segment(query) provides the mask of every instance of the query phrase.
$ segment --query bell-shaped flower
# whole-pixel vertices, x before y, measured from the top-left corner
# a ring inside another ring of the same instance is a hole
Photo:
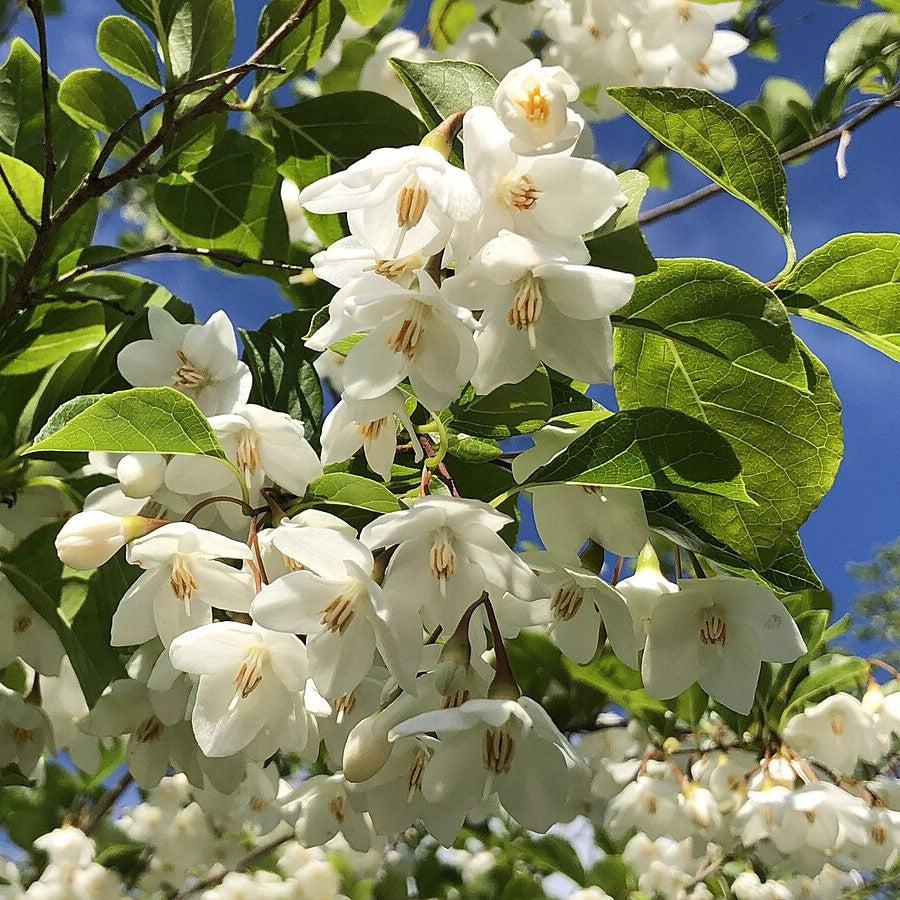
[[[3,669],[18,656],[42,675],[56,675],[59,671],[65,652],[58,635],[16,588],[5,574],[0,571],[0,669]]]
[[[737,71],[731,58],[745,50],[750,42],[744,36],[730,31],[716,31],[708,49],[701,58],[694,60],[685,60],[678,56],[674,59],[667,81],[675,86],[702,89],[718,93],[724,93],[734,89],[737,82]]]
[[[588,664],[601,648],[601,634],[605,633],[614,652],[621,661],[632,668],[638,668],[638,649],[634,640],[632,620],[625,600],[616,589],[580,565],[577,559],[569,559],[544,551],[533,551],[522,556],[530,567],[539,573],[536,594],[541,598],[531,605],[535,610],[535,619],[546,624],[550,636],[563,653],[576,663]]]
[[[346,169],[315,182],[301,191],[300,202],[308,211],[316,213],[347,213],[349,230],[361,243],[375,250],[379,259],[394,260],[417,253],[427,257],[441,250],[446,244],[455,223],[471,219],[478,207],[478,196],[467,173],[448,162],[440,152],[428,146],[409,146],[400,148],[378,148]]]
[[[749,580],[730,576],[680,580],[679,590],[660,603],[653,614],[642,664],[642,675],[648,694],[663,699],[674,697],[696,681],[712,697],[736,712],[747,714],[751,710],[762,661],[782,663],[793,662],[807,649],[794,620],[781,601],[769,590]]]
[[[844,848],[858,866],[864,870],[888,869],[900,856],[900,812],[878,805],[873,805],[860,812],[859,820],[865,831],[865,837],[863,841],[854,842],[852,847]]]
[[[252,603],[251,613],[256,621],[278,631],[309,635],[306,645],[312,679],[323,697],[332,700],[355,689],[371,668],[376,647],[391,673],[407,689],[413,686],[422,646],[422,624],[411,592],[387,596],[372,578],[374,561],[371,551],[357,540],[334,530],[309,527],[284,534],[279,545],[289,557],[303,561],[306,568],[288,574],[263,587]]]
[[[0,683],[0,768],[15,763],[24,775],[30,776],[37,766],[45,749],[53,751],[53,735],[51,723],[41,708],[33,703],[27,701],[17,692],[9,689]]]
[[[126,381],[137,387],[172,386],[194,400],[207,416],[228,413],[238,404],[245,403],[250,393],[252,378],[248,367],[238,359],[236,338],[232,323],[223,311],[216,312],[204,325],[180,323],[162,307],[150,306],[147,311],[151,338],[130,343],[121,350],[117,359],[119,370]]]
[[[533,59],[507,73],[495,91],[493,105],[501,121],[512,134],[511,147],[514,152],[524,156],[558,152],[570,148],[578,138],[584,124],[582,118],[568,109],[568,104],[578,98],[579,88],[572,77],[560,66],[543,66],[539,60]]]
[[[628,783],[609,804],[605,812],[604,825],[613,840],[622,840],[630,831],[639,830],[652,840],[664,837],[686,838],[691,830],[681,810],[679,786],[669,772],[659,778],[648,774],[640,774]]]
[[[783,739],[792,749],[821,763],[830,769],[843,774],[852,774],[859,759],[874,764],[882,754],[882,748],[873,719],[858,699],[844,692],[839,692],[791,717],[783,731]]]
[[[871,679],[869,686],[864,694],[861,702],[864,710],[872,717],[877,738],[883,754],[887,752],[891,746],[894,734],[900,738],[900,691],[894,691],[886,694],[880,685]]]
[[[231,826],[238,834],[246,828],[259,836],[267,835],[284,821],[284,809],[278,798],[281,783],[277,766],[273,763],[266,766],[256,763],[247,764],[245,777],[235,791],[225,793],[210,785],[192,791],[195,801],[214,818],[218,826]]]
[[[245,475],[252,490],[258,492],[268,479],[288,491],[302,496],[310,482],[322,474],[321,464],[305,437],[303,423],[287,414],[273,411],[255,404],[237,405],[230,414],[211,417],[210,425],[222,445],[228,459]],[[235,479],[233,471],[221,462],[209,457],[182,455],[171,459],[166,472],[166,485],[176,492],[194,494],[229,490],[234,493]]]
[[[308,509],[300,512],[293,516],[282,518],[274,528],[265,529],[258,534],[259,549],[263,565],[270,582],[290,572],[297,571],[315,564],[319,557],[316,550],[312,559],[304,558],[300,559],[290,556],[291,552],[297,552],[297,546],[290,537],[282,539],[284,535],[289,535],[305,528],[333,529],[355,539],[357,530],[336,516],[320,510]],[[300,545],[301,553],[305,545]]]
[[[112,619],[111,642],[115,647],[140,644],[158,635],[167,647],[179,634],[212,622],[212,607],[246,613],[249,609],[254,587],[252,576],[218,560],[224,559],[246,560],[253,556],[248,546],[213,532],[200,529],[190,523],[175,521],[128,545],[127,559],[145,570],[123,596]]]
[[[416,462],[420,461],[423,455],[420,443],[406,409],[403,394],[395,388],[383,396],[367,400],[347,398],[341,399],[327,416],[323,424],[321,437],[322,451],[321,461],[324,467],[352,458],[362,447],[368,467],[386,482],[391,480],[391,468],[396,454],[398,425],[404,428],[414,449]]]
[[[568,798],[570,770],[581,765],[571,748],[543,708],[527,696],[517,700],[471,699],[456,707],[428,712],[414,717],[390,730],[390,739],[395,741],[403,737],[434,732],[441,741],[425,769],[420,790],[427,801],[442,803],[451,800],[467,808],[474,807],[495,790],[506,811],[522,826],[534,831],[545,832],[562,817]]]
[[[419,500],[409,509],[383,515],[365,527],[359,539],[372,549],[398,545],[390,560],[384,582],[385,591],[392,597],[409,595],[415,598],[426,617],[426,625],[439,624],[447,635],[452,634],[464,610],[486,590],[493,588],[508,592],[521,599],[531,599],[534,595],[534,577],[530,569],[499,536],[499,531],[513,520],[482,501],[444,496],[430,496]]]
[[[342,835],[352,849],[362,852],[370,849],[372,834],[363,812],[358,811],[351,802],[351,787],[341,773],[333,775],[316,775],[304,781],[297,792],[300,804],[300,813],[296,823],[296,838],[303,847],[320,847],[338,834]]]
[[[64,657],[57,676],[41,677],[41,705],[52,725],[55,743],[58,749],[64,749],[78,768],[87,773],[96,772],[100,765],[102,741],[85,733],[77,726],[89,711],[81,686],[68,657]]]
[[[341,289],[359,283],[362,291],[362,278],[371,283],[373,275],[407,287],[411,285],[416,273],[426,266],[429,258],[419,252],[397,259],[383,259],[372,249],[351,235],[340,239],[311,257],[314,272],[317,277]]]
[[[667,580],[660,570],[658,560],[651,544],[648,543],[637,558],[634,575],[617,582],[616,589],[624,598],[633,621],[635,645],[639,652],[643,650],[654,611],[664,596],[678,590],[677,585]]]
[[[773,841],[782,853],[794,853],[803,846],[826,853],[838,851],[846,842],[861,843],[867,839],[863,823],[868,808],[864,800],[827,781],[817,781],[803,785],[790,795],[780,831],[773,837]]]
[[[627,202],[612,171],[597,161],[558,154],[535,157],[520,157],[510,147],[510,134],[492,107],[475,106],[465,114],[462,139],[466,149],[466,167],[481,196],[481,207],[476,218],[459,226],[453,240],[457,257],[464,260],[472,256],[482,245],[505,229],[543,241],[565,239],[579,243],[582,235],[600,226]]]
[[[442,410],[456,399],[476,368],[477,354],[471,329],[460,315],[461,310],[448,302],[431,277],[420,271],[416,290],[404,288],[385,279],[365,295],[346,294],[339,308],[330,306],[331,319],[306,342],[312,349],[321,349],[354,332],[366,332],[366,336],[351,348],[341,371],[345,396],[356,399],[372,399],[383,396],[408,377],[415,394],[430,411]]]
[[[359,77],[359,89],[383,94],[418,115],[418,110],[408,89],[390,62],[393,58],[420,63],[433,57],[433,53],[421,46],[418,35],[414,32],[403,28],[398,28],[390,31],[382,37],[375,47],[374,51],[366,60]]]
[[[736,2],[722,3],[712,6],[687,0],[646,0],[638,23],[643,46],[650,50],[671,46],[684,60],[693,61],[701,59],[706,53],[712,42],[716,25],[734,18],[740,10],[740,4]]]
[[[334,699],[331,704],[332,710],[330,716],[319,719],[318,724],[319,733],[334,769],[340,768],[349,734],[357,724],[379,710],[388,676],[387,670],[377,664],[362,681],[351,691]]]
[[[533,53],[522,41],[519,37],[500,26],[497,19],[501,5],[481,4],[485,11],[490,8],[492,24],[488,24],[480,18],[476,18],[465,27],[450,47],[443,51],[444,58],[461,60],[479,65],[492,72],[504,73],[524,64],[533,57]],[[503,6],[513,8],[514,4],[507,4]],[[533,23],[530,31],[534,30]]]
[[[471,381],[479,394],[486,394],[502,384],[520,382],[542,362],[567,376],[591,383],[610,382],[612,374],[612,328],[609,316],[628,301],[634,289],[635,276],[586,265],[587,253],[576,247],[576,255],[570,259],[564,247],[535,240],[503,230],[481,249],[471,264],[446,281],[442,289],[451,302],[474,309],[483,309],[475,339],[478,350],[478,367]]]
[[[228,756],[246,747],[266,727],[277,735],[288,727],[286,712],[295,708],[307,682],[308,673],[306,648],[295,636],[267,630],[259,626],[232,622],[217,622],[194,629],[175,639],[168,651],[173,667],[198,677],[198,685],[191,719],[197,742],[204,754],[214,757]],[[305,729],[305,716],[300,724]]]
[[[553,485],[529,486],[537,531],[546,549],[567,555],[577,554],[589,538],[618,556],[637,556],[649,538],[649,528],[640,491],[595,485]],[[534,435],[535,446],[517,456],[513,463],[513,474],[517,482],[524,483],[535,470],[549,461],[577,437],[584,430],[546,426]]]

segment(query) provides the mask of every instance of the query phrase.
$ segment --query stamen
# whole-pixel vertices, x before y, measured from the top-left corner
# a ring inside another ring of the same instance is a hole
[[[694,71],[701,76],[705,76],[709,74],[710,70],[710,66],[704,60],[700,60],[693,64]]]
[[[268,805],[265,800],[257,797],[252,797],[248,804],[252,812],[259,814],[263,813],[266,809]]]
[[[870,833],[875,844],[879,845],[883,845],[886,843],[888,836],[887,830],[882,824],[877,824],[870,829]]]
[[[528,175],[522,175],[507,188],[505,201],[510,207],[522,211],[530,210],[534,207],[542,193],[533,180]]]
[[[342,593],[330,601],[322,611],[321,624],[325,626],[332,631],[343,635],[356,615],[355,605],[367,592],[366,587],[360,582],[354,579]]]
[[[254,433],[246,428],[241,434],[238,445],[236,462],[238,467],[248,475],[254,475],[260,464],[260,459],[257,441]]]
[[[357,424],[357,431],[365,441],[373,441],[377,439],[381,432],[388,422],[388,417],[383,417],[363,424]]]
[[[844,732],[844,720],[838,716],[831,719],[830,724],[830,729],[835,736],[841,736]]]
[[[212,379],[208,372],[194,365],[188,358],[182,350],[177,350],[176,355],[181,365],[174,371],[172,386],[178,388],[197,389],[209,384]]]
[[[516,101],[530,123],[543,123],[549,119],[550,111],[550,104],[548,98],[543,94],[540,83],[534,83],[522,98]]]
[[[143,721],[133,733],[133,735],[140,743],[148,743],[157,741],[162,734],[164,726],[159,718],[154,715]]]
[[[683,22],[689,22],[693,16],[693,12],[691,4],[688,0],[677,0],[675,7],[676,13]]]
[[[536,344],[535,325],[541,317],[543,305],[543,300],[539,282],[530,271],[520,281],[518,290],[507,316],[508,325],[521,331],[527,329],[530,347],[535,350]]]
[[[451,694],[443,696],[442,703],[442,709],[448,709],[457,708],[470,699],[470,692],[466,689],[461,689]]]
[[[420,253],[416,253],[397,259],[385,259],[377,260],[374,266],[374,272],[391,280],[395,280],[406,274],[412,273],[423,267],[425,261]]]
[[[402,228],[411,228],[419,223],[429,201],[429,196],[425,187],[417,175],[413,175],[404,187],[400,191],[397,202],[397,225]]]
[[[303,564],[286,554],[282,554],[282,560],[285,566],[292,572],[301,571],[306,568]]]
[[[486,770],[497,775],[509,773],[515,750],[515,742],[508,730],[504,728],[495,729],[491,728],[486,730],[483,751],[483,762]]]
[[[414,798],[416,794],[421,792],[424,772],[427,765],[430,760],[431,756],[430,752],[422,746],[418,751],[413,762],[408,779],[407,802],[411,802]]]
[[[357,698],[352,691],[336,699],[334,705],[336,716],[336,721],[339,726],[345,717],[345,716],[350,715],[357,705]]]
[[[329,810],[337,822],[341,824],[344,820],[346,812],[345,799],[343,795],[335,795],[329,803]]]
[[[604,493],[603,487],[598,485],[581,485],[582,491],[588,494],[595,495],[599,495],[601,499],[606,499]]]
[[[715,645],[724,646],[727,639],[727,628],[725,620],[720,616],[713,612],[709,612],[706,616],[699,633],[701,642],[707,645]]]
[[[11,737],[14,744],[20,748],[34,739],[35,731],[18,726],[14,726],[11,730]]]
[[[446,598],[446,588],[447,580],[453,577],[456,563],[456,555],[452,541],[452,533],[448,527],[442,527],[435,532],[429,558],[431,572],[434,578],[438,579],[442,597]]]
[[[570,621],[579,610],[584,600],[584,590],[572,579],[558,589],[551,602],[551,611],[559,621]]]
[[[170,585],[177,598],[182,602],[187,609],[194,592],[198,586],[193,576],[190,565],[190,558],[183,554],[175,554],[170,579]]]
[[[233,710],[240,699],[246,699],[252,692],[258,688],[263,679],[263,668],[270,656],[270,651],[261,643],[256,643],[247,650],[233,682],[236,688],[234,696],[229,707],[229,711]]]
[[[23,634],[32,625],[32,618],[26,610],[21,611],[13,621],[13,633],[19,635]]]
[[[408,359],[413,360],[418,354],[426,320],[430,317],[431,307],[419,301],[412,301],[410,309],[398,329],[388,340],[387,345],[394,353],[403,353]]]

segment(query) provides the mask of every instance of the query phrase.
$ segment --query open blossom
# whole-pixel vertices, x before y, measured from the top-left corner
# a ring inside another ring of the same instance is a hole
[[[290,572],[314,565],[315,556],[312,561],[305,556],[297,558],[290,554],[298,551],[302,554],[307,545],[301,544],[300,551],[290,536],[298,531],[308,527],[332,529],[354,538],[357,530],[336,516],[317,509],[303,510],[292,517],[284,517],[274,528],[265,529],[258,534],[258,543],[263,565],[270,582]]]
[[[373,560],[371,551],[355,539],[333,530],[309,527],[284,536],[281,545],[292,558],[304,560],[308,567],[288,574],[263,587],[250,608],[254,619],[269,628],[291,633],[309,635],[306,645],[312,678],[322,695],[329,699],[337,698],[353,690],[370,670],[376,647],[388,668],[401,685],[412,687],[421,651],[422,626],[413,597],[408,593],[387,596],[372,578]]]
[[[245,560],[251,558],[252,552],[248,546],[213,532],[200,529],[190,523],[176,522],[164,526],[153,533],[132,543],[128,550],[128,561],[145,570],[124,595],[113,617],[111,642],[115,647],[139,644],[159,635],[166,647],[179,635],[193,628],[212,622],[212,607],[247,613],[253,594],[253,581],[250,575],[219,561],[223,559]]]
[[[504,125],[512,134],[511,148],[519,155],[529,155],[556,152],[567,149],[575,143],[583,127],[583,119],[568,108],[568,104],[578,98],[579,89],[573,78],[559,66],[543,67],[540,61],[534,59],[507,73],[498,86],[494,96],[494,107]]]
[[[232,622],[215,622],[187,632],[175,640],[168,651],[174,667],[198,677],[198,686],[191,719],[198,745],[206,756],[227,756],[245,748],[266,727],[278,737],[293,727],[301,732],[293,738],[305,744],[306,719],[302,704],[302,694],[308,678],[307,655],[303,644],[294,636],[271,631],[259,626]]]
[[[589,262],[589,255],[582,245],[569,246],[533,240],[505,230],[482,247],[474,260],[456,275],[445,282],[443,291],[453,303],[473,309],[483,309],[475,339],[479,352],[478,367],[471,381],[479,394],[486,394],[502,384],[520,382],[542,362],[570,377],[591,383],[610,382],[612,374],[612,328],[609,317],[630,299],[635,284],[635,276],[581,264]]]
[[[0,572],[0,669],[3,669],[18,656],[42,675],[57,675],[64,656],[64,650],[59,638],[49,623],[40,616],[4,573]]]
[[[81,686],[68,657],[64,657],[57,676],[41,677],[42,707],[52,725],[55,742],[59,749],[65,749],[72,760],[83,772],[95,772],[100,766],[102,741],[86,734],[77,726],[89,711]]]
[[[661,573],[658,560],[651,544],[648,543],[637,558],[634,575],[617,582],[616,589],[624,598],[633,621],[635,644],[639,651],[644,647],[654,611],[666,595],[677,591],[677,585],[669,581]]]
[[[676,696],[696,681],[710,696],[739,713],[750,713],[762,662],[792,662],[805,651],[805,645],[793,618],[772,592],[746,579],[726,576],[680,580],[678,591],[665,598],[653,613],[642,664],[643,682],[651,695],[665,699]]]
[[[694,61],[702,58],[709,48],[712,42],[716,24],[729,20],[739,12],[740,3],[730,2],[710,5],[682,0],[646,0],[644,13],[639,22],[643,47],[654,49],[670,46],[685,60]]]
[[[360,851],[368,850],[371,845],[372,834],[363,812],[354,808],[351,798],[352,788],[341,773],[333,775],[316,775],[306,780],[297,791],[300,807],[300,813],[296,823],[296,836],[302,846],[311,847],[322,846],[338,834],[342,835],[352,849]]]
[[[746,50],[749,41],[743,36],[731,31],[717,31],[714,35],[710,46],[699,60],[684,60],[677,57],[672,62],[672,67],[668,76],[668,81],[677,86],[703,89],[719,93],[723,93],[733,90],[737,82],[737,71],[730,58]]]
[[[378,42],[373,53],[367,59],[360,73],[359,85],[360,89],[384,94],[418,115],[417,108],[409,92],[390,62],[392,58],[414,62],[421,62],[430,58],[432,54],[420,46],[418,36],[408,29],[398,28],[389,32]]]
[[[369,468],[387,482],[391,480],[391,468],[397,451],[397,430],[399,425],[404,428],[414,449],[414,457],[417,462],[422,459],[422,449],[407,411],[402,393],[395,388],[383,396],[367,400],[344,398],[338,402],[325,419],[322,428],[322,465],[326,466],[349,459],[362,449]]]
[[[248,367],[238,359],[236,338],[232,325],[224,311],[215,312],[205,324],[182,324],[163,308],[150,305],[147,311],[151,339],[132,342],[121,350],[117,360],[119,369],[126,381],[137,387],[173,386],[195,401],[206,416],[230,412],[236,404],[247,402],[253,378]]]
[[[23,774],[30,776],[37,766],[45,747],[52,750],[53,742],[53,734],[51,724],[44,712],[39,706],[28,702],[16,691],[11,690],[0,683],[0,769],[12,763],[17,764]]]

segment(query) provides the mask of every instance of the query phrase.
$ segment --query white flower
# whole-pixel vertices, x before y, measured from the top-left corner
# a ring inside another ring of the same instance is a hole
[[[781,785],[768,785],[759,790],[750,790],[743,805],[738,809],[734,817],[735,830],[745,847],[770,839],[781,852],[793,852],[802,842],[802,837],[792,835],[785,827],[785,819],[791,808],[793,791]]]
[[[0,669],[4,668],[18,656],[43,676],[58,674],[65,652],[58,636],[51,626],[40,616],[26,599],[13,585],[5,574],[0,571]]]
[[[900,691],[895,690],[887,695],[876,682],[871,681],[862,699],[862,708],[871,715],[882,753],[886,753],[891,745],[892,735],[900,736]]]
[[[599,162],[557,154],[538,157],[519,157],[509,146],[510,135],[492,107],[477,106],[466,112],[463,129],[466,168],[481,197],[481,208],[476,219],[461,226],[455,242],[459,244],[459,255],[466,259],[503,228],[540,240],[577,239],[601,225],[626,203],[614,173]]]
[[[76,511],[75,505],[70,497],[55,487],[31,484],[27,484],[20,490],[16,491],[12,497],[6,496],[0,506],[0,549],[11,549],[17,546],[19,542],[41,526],[55,521],[60,522]],[[60,470],[59,476],[67,474]]]
[[[219,561],[223,559],[250,559],[253,553],[248,546],[213,532],[202,530],[190,523],[176,522],[164,526],[153,533],[132,543],[127,552],[128,561],[143,568],[144,572],[125,593],[113,617],[111,642],[115,647],[139,644],[159,635],[166,647],[177,636],[193,628],[212,622],[212,607],[242,612],[248,612],[253,595],[253,581],[250,575]]]
[[[546,552],[537,551],[526,554],[524,558],[529,565],[540,573],[536,593],[541,599],[532,605],[536,608],[535,617],[546,623],[551,637],[563,652],[576,663],[587,664],[597,653],[601,627],[605,629],[611,647],[620,660],[632,668],[638,668],[637,646],[634,641],[631,617],[625,601],[617,590],[580,565],[577,559],[568,559]]]
[[[739,713],[746,714],[751,710],[762,661],[786,663],[796,660],[806,649],[796,624],[783,604],[772,592],[748,580],[729,576],[679,581],[679,590],[659,604],[653,614],[642,664],[642,675],[648,694],[664,699],[674,697],[696,681],[710,696]]]
[[[793,895],[789,889],[779,881],[769,880],[762,882],[757,874],[752,871],[746,871],[738,875],[732,884],[731,889],[737,900],[792,900]]]
[[[465,27],[451,47],[444,52],[445,57],[474,63],[482,66],[493,74],[501,76],[505,73],[532,58],[532,52],[518,37],[503,30],[498,30],[480,19],[476,19]],[[500,6],[514,8],[514,4],[504,3],[492,7],[492,18],[496,20],[496,12]]]
[[[452,302],[473,309],[483,309],[475,339],[479,353],[478,366],[472,381],[478,393],[486,394],[503,383],[516,383],[532,372],[542,362],[573,378],[591,383],[610,382],[612,373],[612,328],[609,316],[627,302],[633,292],[635,276],[577,263],[587,263],[590,259],[582,244],[568,247],[530,239],[505,230],[486,244],[468,266],[445,282],[443,290]]]
[[[833,770],[845,774],[852,774],[859,758],[871,763],[876,762],[881,754],[881,748],[873,719],[856,698],[844,692],[839,692],[794,716],[788,722],[783,733],[784,740],[801,755],[809,756]]]
[[[427,257],[442,249],[450,235],[454,223],[467,220],[477,211],[478,198],[468,174],[448,162],[440,152],[427,146],[409,146],[401,148],[379,148],[345,170],[316,181],[301,191],[300,202],[308,211],[316,213],[347,213],[350,233],[364,245],[373,249],[381,260],[393,260],[417,253]]]
[[[271,764],[265,767],[257,763],[250,763],[246,769],[246,774],[236,791],[226,793],[216,790],[212,785],[206,785],[201,789],[194,789],[193,796],[197,803],[220,823],[224,822],[232,824],[239,831],[248,826],[257,835],[266,835],[284,821],[284,811],[278,799],[280,780],[277,766]]]
[[[312,336],[306,344],[314,349],[322,349],[340,338],[359,331],[369,333],[350,350],[341,370],[345,396],[356,399],[373,399],[384,395],[408,377],[417,397],[431,411],[442,410],[457,398],[476,368],[477,354],[471,330],[459,315],[460,310],[448,302],[434,281],[425,272],[419,272],[417,290],[409,290],[386,279],[378,279],[379,285],[364,296],[347,295],[340,310],[331,307],[331,320]]]
[[[843,871],[826,863],[815,878],[811,878],[804,876],[796,876],[785,880],[792,897],[805,898],[815,898],[815,900],[839,900],[861,888],[864,882],[863,877],[855,870]]]
[[[640,20],[640,30],[643,46],[649,49],[656,49],[671,45],[682,58],[688,61],[694,61],[702,58],[709,48],[712,42],[716,24],[732,18],[739,12],[740,4],[735,2],[723,3],[713,6],[682,0],[645,0],[645,13]]]
[[[335,775],[316,775],[304,782],[298,792],[301,810],[296,825],[297,840],[304,846],[313,847],[321,846],[341,833],[352,849],[360,851],[368,850],[371,845],[371,832],[362,812],[357,811],[352,805],[350,795],[351,787],[339,772]]]
[[[402,685],[412,688],[421,651],[422,628],[414,597],[406,593],[387,596],[372,579],[373,559],[371,551],[355,539],[333,530],[310,527],[284,534],[279,545],[290,558],[303,560],[306,569],[290,573],[263,587],[252,604],[252,617],[270,629],[309,635],[306,646],[313,680],[324,697],[334,699],[353,690],[370,670],[376,646],[388,668]]]
[[[72,760],[83,772],[92,773],[99,768],[102,742],[80,730],[78,724],[89,712],[80,684],[68,658],[64,657],[57,677],[42,677],[41,683],[42,708],[51,722],[56,746],[67,751]]]
[[[866,832],[863,824],[867,810],[865,801],[826,781],[817,781],[802,786],[791,795],[781,831],[772,838],[782,853],[791,853],[804,845],[825,853],[831,853],[841,848],[845,842],[862,843],[866,841]]]
[[[541,539],[547,549],[569,556],[579,552],[589,538],[613,553],[636,557],[649,538],[649,529],[640,491],[622,488],[587,485],[540,485],[530,487],[535,521]],[[535,446],[517,456],[513,463],[513,474],[519,484],[526,482],[530,475],[560,452],[584,430],[547,426],[534,435]]]
[[[390,63],[391,58],[414,62],[421,62],[429,58],[430,54],[420,46],[418,38],[414,32],[400,28],[388,32],[377,44],[374,52],[366,61],[360,73],[359,89],[382,93],[418,115],[417,109],[408,90]]]
[[[141,517],[119,517],[97,510],[88,510],[69,517],[55,539],[56,551],[61,561],[71,568],[82,570],[94,569],[105,563],[130,540],[143,533],[140,529]]]
[[[295,636],[267,630],[259,626],[232,622],[216,622],[190,631],[176,638],[169,650],[172,665],[199,678],[191,720],[198,745],[206,756],[228,756],[244,748],[267,727],[276,738],[292,729],[294,739],[305,734],[307,725],[302,695],[308,677],[306,649]]]
[[[533,155],[556,152],[567,149],[575,143],[583,127],[583,119],[568,108],[568,104],[578,98],[579,89],[573,78],[559,66],[544,67],[536,58],[508,72],[499,84],[494,96],[493,105],[502,122],[512,134],[511,148],[520,155]]]
[[[259,491],[267,478],[284,489],[300,496],[304,494],[309,483],[323,473],[318,458],[304,436],[304,424],[285,413],[276,412],[255,404],[235,405],[231,413],[210,418],[210,425],[222,445],[229,460],[244,473],[253,491]],[[234,472],[227,466],[209,457],[182,455],[171,459],[166,474],[166,484],[171,490],[187,494],[214,492],[234,487]]]
[[[120,351],[117,361],[119,369],[126,381],[137,387],[172,386],[193,399],[207,416],[230,412],[235,405],[246,402],[251,388],[252,378],[248,367],[238,359],[236,339],[232,325],[226,314],[219,310],[204,324],[182,324],[162,307],[149,306],[148,317],[151,339],[132,342]]]
[[[865,840],[845,849],[854,861],[864,870],[889,869],[900,856],[900,813],[880,806],[872,806],[860,813],[860,822],[865,830]]]
[[[258,536],[260,553],[268,578],[272,581],[292,571],[296,571],[306,567],[308,563],[314,564],[319,557],[315,556],[311,559],[298,559],[291,556],[289,552],[298,550],[291,538],[283,539],[283,535],[288,535],[308,527],[332,529],[355,539],[357,530],[338,517],[320,510],[309,509],[302,511],[291,517],[282,518],[275,528],[265,529]],[[301,552],[305,545],[300,545]]]
[[[344,398],[331,411],[323,423],[321,437],[323,466],[339,463],[354,456],[362,447],[368,467],[386,482],[390,481],[392,464],[396,454],[398,425],[405,429],[413,446],[416,462],[420,461],[423,455],[420,443],[406,409],[402,393],[395,389],[382,396],[368,400]]]
[[[426,800],[437,802],[452,800],[468,808],[474,807],[492,791],[496,791],[506,811],[524,827],[543,833],[562,818],[568,796],[570,768],[579,765],[568,743],[541,706],[526,696],[517,701],[495,699],[469,700],[457,707],[429,712],[413,717],[390,731],[391,741],[410,735],[436,732],[441,742],[425,769],[421,789]]]
[[[162,454],[143,453],[137,454],[121,454],[93,451],[88,454],[90,470],[113,476],[118,480],[123,493],[127,497],[134,499],[144,499],[156,493],[163,487],[167,460]]]
[[[513,520],[485,503],[477,500],[442,496],[431,496],[418,500],[411,509],[383,515],[365,527],[359,538],[372,549],[399,545],[391,558],[383,586],[390,596],[411,595],[427,615],[427,624],[440,624],[447,635],[452,634],[464,610],[491,586],[509,592],[521,599],[531,599],[534,589],[534,576],[528,567],[499,536],[499,531]]]
[[[737,72],[730,58],[746,50],[749,43],[745,37],[730,31],[719,31],[714,34],[710,47],[699,60],[686,60],[676,57],[667,80],[672,84],[681,87],[697,88],[722,93],[733,90],[737,82]]]
[[[677,585],[667,580],[662,574],[652,546],[648,543],[637,559],[634,575],[616,582],[616,590],[624,597],[633,621],[635,645],[641,651],[645,644],[654,610],[665,595],[677,591]]]
[[[610,802],[605,814],[605,825],[612,839],[619,840],[636,828],[652,839],[675,835],[686,838],[688,829],[679,804],[680,792],[678,786],[671,777],[658,778],[647,775],[640,775],[632,781]]]
[[[281,185],[280,194],[289,230],[289,239],[292,244],[305,244],[315,246],[322,246],[319,238],[315,231],[310,225],[300,204],[300,190],[296,183],[288,178],[283,178]],[[352,21],[348,18],[344,21]]]
[[[428,260],[422,253],[416,252],[399,259],[381,259],[375,251],[351,235],[337,240],[327,248],[313,255],[311,261],[317,277],[339,288],[350,288],[342,294],[355,291],[363,293],[367,285],[378,284],[378,278],[384,278],[406,287],[411,285],[417,272],[425,266]],[[373,280],[371,276],[379,276]]]
[[[46,747],[53,750],[52,726],[40,707],[24,700],[20,694],[0,683],[0,768],[15,762],[23,774],[29,776],[33,773]]]

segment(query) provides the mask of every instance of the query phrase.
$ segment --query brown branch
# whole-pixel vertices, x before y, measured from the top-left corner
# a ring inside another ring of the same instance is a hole
[[[9,194],[11,199],[22,218],[36,231],[40,226],[39,221],[32,216],[25,207],[23,202],[11,182],[4,166],[0,162],[0,177]]]
[[[87,821],[82,825],[81,830],[87,835],[91,835],[114,805],[133,782],[133,777],[127,769],[117,783],[104,793],[93,808]]]
[[[54,153],[50,85],[49,60],[44,12],[43,7],[43,0],[27,0],[34,18],[38,36],[40,63],[44,134],[44,154],[45,160],[41,212],[41,224],[46,225],[50,220],[52,213],[52,195],[57,168]]]
[[[436,466],[436,471],[440,478],[444,483],[451,495],[456,498],[462,497],[461,496],[454,479],[443,461]],[[427,435],[419,435],[419,441],[427,458],[433,458],[436,454],[436,450]],[[428,469],[429,473],[433,470]]]
[[[839,140],[843,132],[851,132],[884,110],[889,108],[900,100],[900,85],[883,97],[869,105],[865,110],[842,125],[837,126],[779,155],[782,162],[789,162],[817,151]],[[637,221],[641,225],[649,224],[691,207],[723,191],[723,187],[716,183],[712,183],[689,194],[656,207],[642,214]]]

